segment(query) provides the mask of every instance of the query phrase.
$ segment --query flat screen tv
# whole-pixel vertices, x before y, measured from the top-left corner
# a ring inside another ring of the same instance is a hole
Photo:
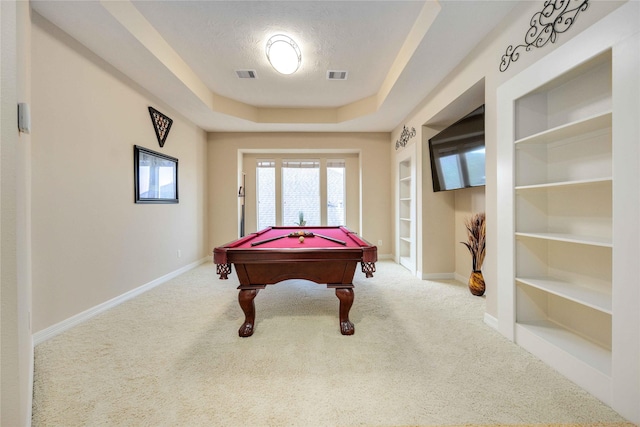
[[[484,104],[452,125],[443,130],[429,140],[429,149],[434,192],[481,186],[485,186],[485,149],[484,126]]]

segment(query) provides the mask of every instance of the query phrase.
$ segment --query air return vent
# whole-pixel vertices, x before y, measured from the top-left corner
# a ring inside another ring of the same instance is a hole
[[[330,80],[346,80],[347,78],[348,72],[346,71],[331,70],[327,71],[327,79]]]
[[[255,70],[236,70],[236,75],[237,73],[238,78],[245,79],[256,79],[257,75]]]

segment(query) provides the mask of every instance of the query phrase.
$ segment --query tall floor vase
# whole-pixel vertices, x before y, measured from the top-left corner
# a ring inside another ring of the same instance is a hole
[[[476,296],[482,296],[485,292],[485,282],[481,271],[477,270],[472,272],[468,282],[469,289],[472,294]]]

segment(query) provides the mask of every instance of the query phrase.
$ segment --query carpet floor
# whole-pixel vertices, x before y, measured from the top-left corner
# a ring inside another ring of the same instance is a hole
[[[253,337],[239,339],[237,331],[244,318],[237,302],[237,278],[234,272],[227,281],[218,280],[213,263],[206,263],[35,347],[33,426],[446,426],[463,425],[629,425],[616,412],[483,323],[485,299],[471,295],[465,285],[452,281],[422,281],[391,261],[378,262],[375,277],[367,279],[358,271],[354,279],[355,299],[350,316],[356,327],[355,336],[341,336],[338,323],[338,298],[325,286],[303,281],[287,281],[261,291],[256,299],[256,328]]]

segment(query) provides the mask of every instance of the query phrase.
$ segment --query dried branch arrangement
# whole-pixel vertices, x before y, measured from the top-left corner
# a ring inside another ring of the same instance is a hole
[[[472,255],[473,271],[480,271],[485,257],[486,239],[485,213],[481,212],[468,217],[465,221],[465,226],[467,230],[467,234],[468,238],[467,242],[459,242],[466,246],[471,254]]]

